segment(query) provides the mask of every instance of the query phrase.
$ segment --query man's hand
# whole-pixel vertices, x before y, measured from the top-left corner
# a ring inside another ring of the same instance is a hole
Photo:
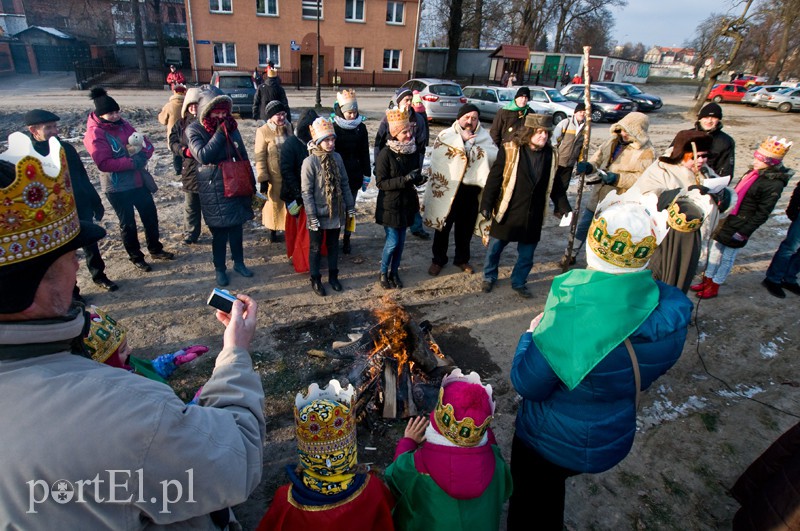
[[[577,173],[582,174],[590,174],[594,173],[594,168],[591,163],[583,161],[577,163],[576,169]]]
[[[487,209],[485,209],[480,212],[480,213],[484,220],[489,221],[491,218],[491,214],[489,210]]]
[[[216,311],[216,317],[226,328],[223,338],[223,348],[233,348],[238,347],[249,351],[251,342],[254,336],[257,318],[257,305],[254,299],[244,294],[237,294],[237,301],[233,302],[232,309],[230,315],[219,310]]]
[[[413,440],[419,445],[425,441],[425,431],[429,424],[429,420],[423,416],[418,416],[410,419],[405,429],[404,436]]]
[[[460,135],[464,143],[474,139],[477,136],[475,132],[462,129]]]

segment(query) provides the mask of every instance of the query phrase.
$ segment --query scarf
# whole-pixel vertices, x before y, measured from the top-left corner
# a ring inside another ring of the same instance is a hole
[[[0,360],[9,360],[24,359],[42,356],[68,351],[74,354],[89,357],[85,351],[83,343],[83,339],[88,331],[88,316],[82,303],[73,303],[65,316],[56,318],[28,321],[17,321],[0,323]],[[41,342],[34,343],[30,340],[34,337]]]
[[[531,109],[527,105],[523,107],[521,107],[517,106],[515,100],[511,100],[510,102],[506,104],[503,108],[505,110],[516,111],[520,112],[519,111],[523,112],[523,114],[527,114],[527,112]]]
[[[351,130],[355,129],[364,121],[364,117],[359,115],[355,119],[351,120],[347,120],[342,117],[335,115],[334,120],[337,125],[343,129],[347,130]]]
[[[396,140],[387,140],[386,145],[394,152],[400,154],[411,154],[416,152],[416,145],[413,139],[405,143],[402,143]]]
[[[311,141],[308,146],[310,154],[319,158],[321,166],[323,189],[330,219],[334,217],[334,201],[336,205],[336,216],[339,217],[343,209],[343,198],[341,192],[341,176],[339,172],[338,166],[331,152],[326,151]]]
[[[736,215],[747,192],[757,179],[759,176],[758,170],[753,169],[746,174],[734,188],[737,195],[737,201],[735,207],[730,211],[730,215]]]

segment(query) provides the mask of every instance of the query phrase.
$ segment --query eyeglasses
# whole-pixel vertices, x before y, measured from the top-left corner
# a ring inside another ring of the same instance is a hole
[[[709,154],[707,153],[697,153],[696,156],[696,158],[703,158],[707,159],[709,158]]]

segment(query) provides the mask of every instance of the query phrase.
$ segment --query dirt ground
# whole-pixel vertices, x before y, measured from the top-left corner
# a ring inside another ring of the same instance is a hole
[[[788,186],[772,216],[745,247],[719,297],[699,304],[680,362],[643,395],[637,437],[630,455],[616,467],[602,474],[577,476],[568,481],[565,517],[569,529],[727,529],[738,506],[726,491],[751,461],[796,420],[800,410],[798,360],[800,338],[799,299],[790,293],[785,300],[774,299],[759,283],[790,222],[783,212],[797,177]],[[345,341],[376,321],[372,313],[387,295],[376,283],[384,232],[373,221],[376,192],[373,187],[358,198],[358,225],[351,256],[341,256],[340,271],[345,291],[320,298],[311,292],[307,275],[295,273],[281,244],[266,245],[264,230],[255,223],[245,227],[245,257],[255,276],[246,280],[231,271],[231,291],[250,293],[259,303],[259,327],[251,352],[266,392],[267,433],[263,480],[250,499],[235,510],[247,529],[256,525],[279,485],[286,482],[284,467],[295,463],[292,409],[294,395],[314,381],[322,383],[332,376],[346,378],[351,367],[346,360],[308,356],[309,349],[330,349],[333,340]],[[191,344],[206,344],[213,352],[221,346],[222,330],[204,301],[214,285],[209,234],[205,228],[198,245],[182,245],[183,194],[165,142],[165,129],[155,119],[169,93],[110,90],[123,108],[124,117],[154,142],[157,151],[149,166],[161,189],[156,195],[163,241],[178,257],[173,263],[154,262],[152,273],[141,273],[126,259],[113,212],[105,199],[107,214],[101,223],[110,234],[100,243],[109,276],[121,289],[111,294],[94,286],[84,266],[79,273],[79,284],[88,301],[106,309],[128,328],[130,344],[139,356],[152,357]],[[528,283],[535,297],[524,301],[510,289],[508,278],[516,256],[513,247],[503,254],[499,284],[490,295],[480,292],[481,274],[467,275],[451,265],[435,278],[426,273],[432,255],[430,242],[408,237],[401,272],[406,287],[388,294],[419,320],[428,319],[443,350],[465,370],[477,370],[495,389],[498,413],[492,426],[508,459],[519,398],[507,379],[518,338],[542,307],[567,239],[567,231],[549,217]],[[91,106],[87,93],[39,86],[16,92],[6,84],[1,90],[0,139],[23,127],[23,112],[33,107],[49,108],[61,116],[61,136],[77,146],[96,185],[98,173],[82,145],[86,115]],[[725,129],[737,141],[736,179],[743,174],[755,148],[768,133],[800,141],[800,116],[724,103]],[[652,140],[658,152],[666,148],[676,132],[691,125],[684,114],[692,105],[692,87],[648,85],[648,91],[664,97],[665,107],[650,115]],[[391,462],[394,446],[402,434],[404,421],[381,421],[359,427],[359,459],[381,470]],[[188,401],[214,368],[211,353],[178,373],[172,383],[180,396]],[[360,91],[359,100],[372,133],[391,93]],[[290,104],[296,113],[313,104],[313,92],[289,91]],[[247,146],[253,146],[256,124],[251,120],[239,121]],[[485,254],[479,239],[472,240],[472,263],[480,268]],[[609,124],[593,124],[593,148],[607,137]],[[788,167],[800,168],[800,146],[784,160]],[[324,92],[323,104],[332,104],[332,92]]]

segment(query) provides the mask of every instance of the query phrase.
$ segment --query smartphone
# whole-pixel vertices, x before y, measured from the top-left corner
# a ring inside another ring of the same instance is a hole
[[[207,301],[207,305],[211,306],[225,313],[231,314],[233,303],[237,298],[228,291],[217,288],[214,288],[211,293]]]

